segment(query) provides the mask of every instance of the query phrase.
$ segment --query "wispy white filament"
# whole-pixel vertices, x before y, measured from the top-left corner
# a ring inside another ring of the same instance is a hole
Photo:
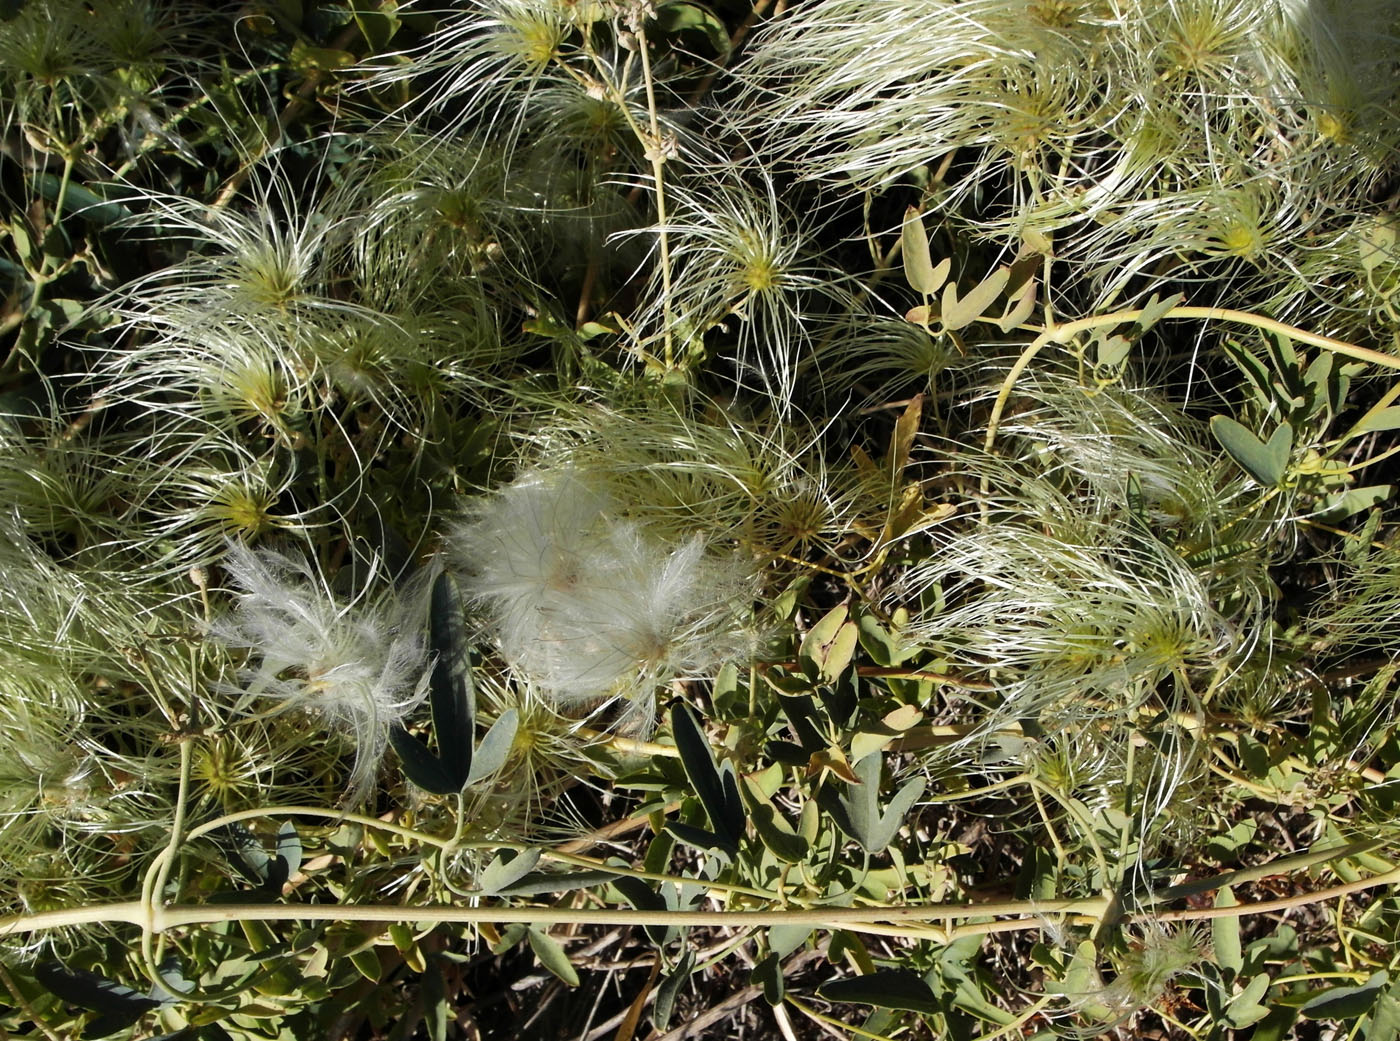
[[[398,606],[359,602],[345,603],[332,595],[308,560],[265,549],[254,551],[238,543],[231,544],[223,567],[240,592],[234,612],[211,626],[211,636],[231,648],[250,650],[253,663],[241,673],[248,695],[282,699],[288,708],[301,708],[321,715],[328,724],[350,730],[357,747],[349,788],[353,797],[365,791],[386,748],[390,725],[402,719],[426,694],[427,653],[414,628],[401,629],[408,613]]]

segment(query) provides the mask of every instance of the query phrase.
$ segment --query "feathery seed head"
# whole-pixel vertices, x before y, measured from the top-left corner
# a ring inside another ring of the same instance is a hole
[[[454,536],[456,555],[469,574],[464,587],[484,610],[506,660],[547,695],[563,703],[624,699],[630,702],[626,713],[644,730],[651,726],[655,689],[677,677],[706,672],[744,651],[743,617],[751,608],[752,592],[748,573],[732,559],[708,552],[700,537],[671,549],[643,526],[628,520],[589,476],[572,468],[531,472],[484,500]]]
[[[349,604],[334,597],[308,560],[264,549],[255,551],[231,542],[223,565],[239,592],[234,613],[212,624],[209,635],[230,649],[248,651],[258,662],[243,671],[247,699],[264,695],[284,702],[282,710],[298,708],[322,714],[328,723],[349,729],[357,747],[349,787],[352,799],[364,793],[387,746],[389,726],[403,719],[426,693],[427,654],[416,632],[420,622],[412,602],[367,602],[365,593]]]

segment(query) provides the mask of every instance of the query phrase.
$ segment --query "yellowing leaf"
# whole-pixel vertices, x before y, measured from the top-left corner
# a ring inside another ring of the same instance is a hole
[[[844,603],[831,610],[811,628],[802,641],[799,656],[804,671],[812,679],[822,683],[834,683],[850,664],[858,639],[858,628],[847,619],[848,610]]]
[[[935,267],[932,263],[928,240],[919,212],[912,205],[906,212],[901,238],[901,247],[906,278],[912,288],[928,296],[936,293],[946,280],[951,267],[951,260],[947,257]]]
[[[998,326],[1003,333],[1009,332],[1026,321],[1034,310],[1036,302],[1036,284],[1034,278],[1028,278],[1018,294],[1008,302],[1008,306],[998,321]]]
[[[980,318],[1002,292],[1010,278],[1010,269],[1002,265],[960,299],[957,295],[955,286],[951,284],[946,287],[943,295],[942,320],[945,329],[955,331],[963,328]]]

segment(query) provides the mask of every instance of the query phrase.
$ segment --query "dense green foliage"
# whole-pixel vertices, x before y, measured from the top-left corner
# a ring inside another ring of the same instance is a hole
[[[224,11],[151,0],[8,0],[0,18],[0,1036],[618,1038],[709,1036],[951,1037],[1400,1038],[1400,710],[1400,562],[1394,454],[1400,453],[1400,12],[1391,0],[466,0],[258,0]]]

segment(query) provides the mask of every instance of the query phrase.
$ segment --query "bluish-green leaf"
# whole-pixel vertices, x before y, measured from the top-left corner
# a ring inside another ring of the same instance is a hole
[[[688,979],[694,967],[694,955],[687,947],[675,968],[669,972],[658,987],[652,1015],[653,1027],[659,1031],[664,1030],[669,1023],[673,1012],[676,998],[680,988]]]
[[[527,933],[529,944],[540,964],[568,986],[577,987],[579,983],[578,975],[563,946],[544,930],[531,926]]]
[[[780,958],[774,953],[770,952],[755,965],[750,974],[750,983],[761,986],[765,1000],[772,1006],[777,1006],[783,1002],[785,995],[785,983]]]
[[[1389,975],[1384,970],[1373,973],[1363,984],[1328,988],[1315,994],[1304,1003],[1299,1010],[1301,1015],[1314,1020],[1351,1020],[1370,1011],[1390,985]]]
[[[1235,462],[1260,484],[1266,487],[1277,487],[1285,476],[1293,445],[1294,431],[1289,423],[1281,423],[1266,443],[1241,424],[1228,417],[1216,416],[1209,422],[1212,434]]]
[[[503,850],[483,869],[478,879],[478,884],[484,895],[496,895],[518,882],[533,870],[541,858],[541,852],[535,848],[523,851]]]
[[[435,581],[431,597],[430,646],[436,657],[430,683],[430,701],[435,735],[438,745],[438,755],[451,777],[457,781],[457,790],[464,786],[470,771],[474,737],[475,695],[467,649],[461,601],[453,578],[444,570]]]
[[[439,962],[436,958],[429,961],[422,974],[420,992],[429,1041],[447,1041],[448,1005],[446,988]]]
[[[467,787],[494,774],[505,765],[513,746],[519,723],[518,709],[510,708],[501,714],[483,737],[473,756],[466,781]]]
[[[731,764],[726,763],[728,769],[724,771],[717,769],[708,743],[697,721],[687,706],[678,701],[672,705],[671,717],[673,734],[685,772],[709,818],[715,833],[728,849],[736,850],[745,826],[743,806]]]
[[[1211,919],[1212,941],[1216,963],[1221,967],[1230,971],[1229,979],[1243,970],[1244,962],[1239,919],[1235,916],[1224,916]],[[1223,886],[1216,892],[1215,907],[1220,908],[1235,907],[1238,902],[1229,886]]]
[[[818,994],[826,1000],[870,1005],[886,1009],[932,1014],[942,1011],[942,1007],[931,987],[917,973],[907,970],[887,969],[860,976],[829,982],[819,987]]]
[[[128,1025],[144,1013],[160,1007],[161,1002],[93,972],[68,968],[57,961],[38,962],[34,968],[34,976],[39,983],[62,1000],[89,1010],[111,1014],[129,1014]]]

